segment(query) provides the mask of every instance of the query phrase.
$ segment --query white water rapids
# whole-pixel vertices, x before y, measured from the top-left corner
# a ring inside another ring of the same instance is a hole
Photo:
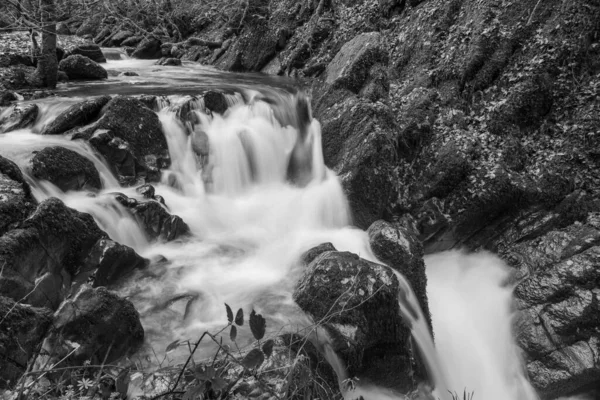
[[[155,261],[147,274],[140,274],[118,289],[134,303],[141,314],[149,345],[163,355],[166,343],[178,338],[192,338],[204,330],[214,331],[226,324],[223,302],[248,312],[253,308],[266,316],[271,332],[296,329],[306,319],[292,301],[291,292],[303,271],[297,261],[302,252],[324,242],[331,242],[339,251],[351,251],[368,260],[377,261],[370,250],[366,233],[351,226],[349,207],[337,176],[323,165],[320,123],[314,119],[302,135],[292,126],[280,126],[281,116],[292,114],[293,96],[273,105],[259,99],[250,91],[245,97],[255,99],[247,104],[232,97],[230,109],[223,116],[198,113],[201,122],[195,129],[206,133],[210,144],[209,163],[204,172],[192,147],[193,136],[188,136],[182,124],[166,104],[188,100],[182,96],[171,96],[158,113],[168,143],[172,165],[156,188],[156,193],[164,197],[170,212],[181,217],[193,231],[190,239],[166,243],[150,243],[128,212],[107,193],[118,191],[140,199],[134,188],[120,187],[104,161],[87,144],[64,137],[41,136],[35,132],[74,100],[44,100],[40,117],[33,128],[0,135],[0,154],[18,163],[32,184],[34,195],[40,201],[50,196],[60,197],[68,206],[91,214],[112,239],[130,246],[143,256],[155,260],[164,257],[168,261]],[[509,271],[498,258],[490,254],[470,255],[454,252],[427,256],[428,293],[435,336],[435,347],[424,324],[415,323],[414,335],[426,356],[436,388],[435,398],[450,399],[447,390],[458,393],[474,392],[474,400],[533,400],[538,398],[524,375],[512,332],[512,289],[505,285]],[[102,178],[103,190],[93,198],[82,192],[64,193],[48,182],[35,181],[28,173],[32,151],[55,145],[64,146],[93,161]],[[287,179],[289,159],[298,140],[307,151],[303,160],[310,175],[305,186],[292,185]],[[356,391],[345,393],[349,399],[361,394],[367,399],[401,399],[399,395],[359,385]],[[329,360],[340,370],[344,366],[329,353]],[[177,189],[168,184],[174,176],[179,184]],[[175,299],[191,299],[188,304]]]

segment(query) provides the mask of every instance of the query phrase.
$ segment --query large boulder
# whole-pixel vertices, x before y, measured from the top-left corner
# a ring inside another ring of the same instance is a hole
[[[47,180],[54,184],[64,191],[88,189],[101,189],[101,182],[99,174],[94,165],[91,161],[79,154],[71,150],[58,146],[53,147],[48,147],[36,153],[32,160],[32,175],[38,179],[42,179]]]
[[[332,339],[333,350],[340,356],[347,368],[349,377],[358,379],[362,382],[370,382],[379,386],[391,388],[407,393],[414,388],[414,377],[421,374],[414,363],[415,351],[411,345],[411,336],[409,327],[403,322],[400,316],[399,295],[401,287],[395,274],[390,268],[367,261],[354,254],[347,252],[328,251],[328,246],[322,246],[320,253],[311,261],[293,294],[294,301],[299,305],[301,309],[322,325]],[[313,258],[317,250],[313,254],[305,259]]]
[[[31,194],[30,189],[21,172],[17,165],[4,157],[0,156],[0,236],[9,230],[15,227],[21,222],[27,218],[30,213],[34,210],[36,203]]]
[[[76,80],[80,79],[85,80],[99,80],[108,78],[108,74],[106,70],[97,63],[89,58],[81,55],[75,54],[63,59],[59,64],[59,68],[67,74],[70,80]]]
[[[82,365],[88,360],[93,364],[111,363],[125,356],[133,354],[142,344],[144,339],[144,332],[138,313],[129,301],[121,298],[103,287],[93,288],[84,284],[73,297],[64,302],[56,312],[52,327],[42,346],[42,351],[35,362],[34,369],[39,369],[63,359],[76,347],[75,351],[63,361],[63,365]]]
[[[161,41],[154,36],[150,36],[143,39],[137,46],[135,50],[131,55],[132,58],[145,59],[157,59],[161,58],[162,54],[161,49]]]
[[[45,135],[50,135],[61,134],[73,128],[91,123],[95,119],[97,118],[103,106],[107,104],[110,101],[111,97],[106,95],[76,103],[60,114],[43,129],[42,134]]]
[[[403,275],[411,285],[430,328],[431,328],[431,320],[427,296],[427,279],[423,257],[423,247],[417,236],[417,232],[408,224],[396,223],[389,223],[382,220],[378,220],[369,227],[368,232],[370,247],[377,258]]]
[[[125,141],[130,145],[134,155],[142,164],[146,164],[145,157],[151,155],[161,156],[168,154],[168,149],[167,145],[158,116],[152,111],[146,107],[138,99],[122,96],[116,96],[107,104],[100,119],[94,124],[92,132],[98,129],[106,129],[111,131],[113,135]]]
[[[108,47],[117,47],[121,46],[124,41],[132,36],[133,36],[133,32],[132,32],[128,30],[119,30],[107,40],[102,44]]]
[[[322,93],[316,88],[315,117],[322,122],[322,135],[324,162],[339,175],[350,204],[355,225],[365,230],[375,221],[385,217],[389,204],[395,196],[394,168],[397,162],[397,154],[394,137],[396,128],[393,115],[389,107],[381,103],[371,103],[345,90],[336,90],[331,88]]]
[[[105,63],[106,59],[99,46],[94,44],[87,44],[81,45],[76,47],[69,52],[67,56],[72,55],[81,55],[89,58],[97,63]]]
[[[25,128],[33,125],[38,116],[39,110],[38,106],[35,104],[16,104],[9,115],[5,118],[0,120],[0,133],[3,133]]]
[[[223,114],[228,109],[228,105],[227,100],[224,94],[220,92],[212,91],[208,91],[203,95],[204,102],[206,109],[219,114]]]
[[[51,198],[41,203],[30,217],[21,223],[20,228],[11,230],[0,237],[0,265],[3,265],[3,273],[0,279],[0,294],[33,305],[54,308],[68,292],[72,278],[96,242],[107,235],[98,228],[91,215],[78,212],[65,206],[63,202],[55,198]]]
[[[0,389],[11,389],[25,371],[30,358],[35,354],[38,348],[52,322],[52,314],[50,310],[33,307],[17,303],[6,297],[0,296],[0,314],[2,318],[0,324]]]
[[[367,80],[372,66],[379,63],[387,65],[388,59],[387,53],[384,49],[381,36],[378,32],[369,32],[360,34],[345,44],[330,63],[327,68],[326,73],[326,84],[343,87],[352,91],[358,93]]]

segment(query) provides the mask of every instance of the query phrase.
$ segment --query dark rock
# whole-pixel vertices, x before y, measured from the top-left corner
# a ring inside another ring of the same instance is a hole
[[[22,223],[19,229],[14,229],[0,237],[0,265],[4,266],[3,274],[0,278],[0,294],[31,305],[51,307],[56,305],[57,296],[62,299],[69,290],[71,278],[97,241],[107,235],[98,228],[91,216],[68,208],[59,199],[51,198],[40,204],[32,215]],[[44,285],[35,286],[37,281],[43,277]]]
[[[94,165],[90,160],[71,150],[58,146],[53,147],[47,147],[37,153],[32,160],[32,175],[38,179],[42,179],[47,180],[59,187],[62,191],[89,189],[101,189],[101,182],[99,174]]]
[[[16,226],[21,222],[28,217],[35,207],[36,202],[31,195],[30,189],[21,172],[17,165],[0,155],[0,236]]]
[[[18,99],[14,92],[6,91],[0,91],[0,107],[3,107],[8,106],[13,102],[18,100]]]
[[[54,322],[48,336],[44,339],[41,355],[35,360],[34,369],[38,369],[62,359],[73,350],[71,343],[75,343],[80,346],[62,363],[68,365],[83,365],[87,359],[93,364],[105,362],[111,363],[125,356],[132,354],[142,345],[144,337],[144,331],[139,319],[139,314],[130,302],[117,296],[103,287],[95,288],[85,285],[72,297],[64,302],[56,312]]]
[[[331,242],[326,242],[328,243],[323,243],[310,249],[304,253],[301,257],[301,261],[303,265],[307,266],[316,258],[323,253],[329,251],[337,251]]]
[[[125,71],[118,75],[121,76],[139,76],[139,74],[135,72],[131,71]]]
[[[346,88],[356,93],[360,91],[366,81],[372,66],[379,63],[383,64],[387,64],[388,60],[387,52],[383,48],[381,42],[381,35],[375,32],[360,34],[345,44],[330,63],[327,68],[326,83]]]
[[[276,31],[271,29],[265,21],[261,21],[246,25],[243,30],[238,39],[230,45],[222,56],[216,61],[216,65],[222,69],[236,72],[261,71],[276,54],[278,39]]]
[[[59,70],[57,74],[58,83],[59,82],[68,82],[69,80],[69,78],[67,74],[63,71]]]
[[[311,262],[296,288],[293,297],[295,302],[316,321],[328,321],[322,325],[331,337],[333,349],[342,359],[347,367],[349,376],[384,387],[393,388],[405,393],[414,387],[412,376],[416,373],[412,360],[413,355],[410,342],[410,330],[401,319],[398,297],[400,286],[396,276],[390,268],[363,260],[353,253],[327,251],[322,253]]]
[[[100,79],[106,79],[108,75],[107,71],[94,61],[84,56],[76,54],[78,55],[71,55],[63,60],[59,64],[59,68],[65,72],[66,72],[70,80],[85,79],[93,80]]]
[[[391,224],[382,220],[373,223],[368,229],[369,241],[372,250],[375,256],[390,267],[401,273],[407,280],[413,289],[428,324],[431,330],[431,320],[428,303],[427,294],[427,279],[423,257],[424,253],[422,244],[416,236],[416,232],[398,223]]]
[[[139,203],[131,209],[132,212],[139,222],[145,229],[145,231],[149,238],[170,241],[189,234],[189,228],[181,218],[175,215],[171,215],[158,201],[150,200],[150,201]]]
[[[149,36],[151,37],[144,38],[137,46],[135,50],[131,55],[132,58],[145,59],[157,59],[161,57],[161,41],[153,36]]]
[[[219,114],[223,114],[228,108],[228,104],[225,96],[223,93],[214,91],[209,91],[204,94],[204,100],[205,106],[209,111],[215,112]]]
[[[7,67],[20,65],[29,66],[34,66],[31,57],[27,55],[19,53],[4,53],[0,55],[0,67],[6,68]]]
[[[113,135],[125,141],[131,146],[131,150],[136,158],[142,163],[146,163],[145,157],[149,155],[160,155],[168,153],[168,149],[167,145],[158,116],[137,99],[129,97],[120,96],[116,96],[104,108],[102,117],[93,125],[94,129],[106,129],[111,131]]]
[[[128,143],[119,137],[115,137],[113,133],[106,129],[97,129],[93,134],[89,140],[89,142],[108,162],[112,169],[114,169],[119,178],[119,182],[124,182],[135,181],[136,176],[141,173],[143,169],[138,162],[134,155]]]
[[[78,36],[83,37],[90,34],[91,37],[95,36],[100,28],[101,24],[101,19],[102,19],[100,15],[95,15],[90,17],[83,21],[83,22],[76,31],[75,34]]]
[[[163,57],[156,63],[157,65],[168,66],[181,66],[182,64],[181,60],[177,58],[171,58]]]
[[[99,46],[94,44],[89,44],[85,45],[81,45],[76,47],[68,53],[67,57],[71,55],[81,55],[87,57],[92,60],[98,63],[105,63],[106,59]]]
[[[56,26],[56,33],[60,35],[70,35],[72,34],[70,29],[66,22],[59,22]]]
[[[55,119],[45,126],[42,132],[43,135],[52,135],[61,134],[76,127],[88,124],[98,117],[102,108],[110,101],[111,97],[106,95],[77,103],[71,106],[56,117]]]
[[[133,36],[133,32],[132,32],[128,30],[122,30],[115,33],[105,45],[111,47],[117,47],[121,46],[124,41],[132,36]]]
[[[102,239],[97,242],[84,262],[75,279],[75,283],[85,283],[91,276],[94,282],[93,287],[114,285],[137,269],[144,269],[147,265],[148,261],[140,256],[131,248],[108,239]]]
[[[96,36],[94,37],[93,42],[97,44],[101,44],[104,40],[110,37],[113,32],[113,31],[112,27],[108,26],[106,26],[100,30]]]
[[[515,244],[510,249],[511,260],[519,260],[512,265],[517,269],[517,276],[522,278],[515,290],[517,305],[520,311],[516,326],[518,327],[518,343],[525,350],[527,368],[531,381],[541,395],[547,397],[566,396],[597,383],[597,378],[600,372],[600,309],[598,305],[600,298],[598,283],[600,279],[600,213],[590,213],[584,223],[577,223],[563,229],[551,231],[540,237]]]
[[[12,111],[6,119],[0,120],[0,133],[13,131],[18,129],[22,129],[33,125],[38,116],[39,110],[38,106],[35,104],[18,104],[14,106]]]
[[[152,185],[148,184],[136,188],[136,191],[144,197],[148,199],[154,199],[155,193],[155,189]]]
[[[134,47],[136,46],[143,40],[143,36],[130,36],[130,37],[124,40],[121,44],[121,46],[126,47]]]
[[[383,218],[389,203],[395,195],[393,173],[397,158],[394,137],[397,129],[391,110],[381,103],[373,104],[357,97],[346,91],[329,89],[318,97],[315,106],[315,116],[322,122],[324,159],[327,166],[334,169],[339,175],[350,203],[355,224],[365,230],[375,220]]]
[[[158,111],[158,100],[157,96],[153,95],[143,95],[138,98],[138,99],[142,104],[148,108],[153,111]]]
[[[11,389],[25,371],[29,360],[35,353],[52,322],[52,314],[50,310],[38,308],[16,303],[8,298],[0,296],[0,314],[2,318],[0,333],[0,389]]]

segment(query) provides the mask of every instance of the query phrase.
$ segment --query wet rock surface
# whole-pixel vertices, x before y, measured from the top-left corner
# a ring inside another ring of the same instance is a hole
[[[17,226],[21,222],[26,219],[35,208],[36,203],[31,194],[30,188],[17,165],[4,157],[0,156],[0,235]]]
[[[354,254],[347,252],[329,251],[330,245],[326,244],[319,249],[311,250],[312,255],[305,255],[303,259],[310,260],[316,253],[320,253],[308,265],[294,292],[293,298],[303,311],[322,323],[332,339],[334,350],[346,363],[350,376],[369,382],[407,392],[416,384],[409,377],[416,373],[410,348],[410,329],[402,322],[398,301],[399,284],[395,274],[387,267],[367,261]]]
[[[149,36],[151,37],[144,38],[137,46],[131,55],[132,58],[145,59],[157,59],[161,58],[162,54],[161,49],[161,41],[153,36]]]
[[[32,125],[38,117],[39,109],[36,104],[20,104],[18,105],[14,105],[11,112],[6,119],[0,120],[0,133],[5,133],[20,129],[26,128]]]
[[[52,328],[43,343],[42,347],[45,351],[36,359],[35,368],[40,368],[48,362],[55,362],[62,359],[72,351],[74,342],[79,346],[75,351],[64,363],[70,365],[82,365],[87,360],[93,363],[101,363],[105,360],[110,363],[137,350],[143,342],[144,332],[139,319],[139,315],[131,303],[102,287],[96,288],[84,285],[79,290],[72,298],[64,302],[55,314]]]
[[[88,124],[97,118],[102,108],[110,101],[111,97],[109,96],[102,96],[84,101],[73,105],[60,114],[43,129],[42,134],[47,135],[54,135],[64,133],[71,129]]]
[[[96,62],[85,56],[74,54],[76,55],[71,55],[63,60],[59,64],[59,68],[66,73],[70,80],[75,80],[79,79],[86,80],[99,80],[108,78],[108,72]]]
[[[10,388],[21,376],[25,372],[29,360],[35,353],[39,344],[44,337],[52,322],[52,314],[50,310],[16,303],[8,298],[0,296],[0,314],[2,318],[0,324],[0,388]]]
[[[99,174],[94,165],[91,161],[79,154],[71,150],[58,146],[53,147],[48,147],[36,153],[32,160],[32,175],[39,179],[47,180],[59,187],[63,191],[88,189],[97,190],[102,188]]]

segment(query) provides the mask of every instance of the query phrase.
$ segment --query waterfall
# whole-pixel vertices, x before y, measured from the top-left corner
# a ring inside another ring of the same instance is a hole
[[[368,260],[379,262],[371,252],[366,232],[351,227],[350,210],[338,177],[324,165],[320,124],[310,114],[310,105],[302,94],[278,93],[268,97],[254,89],[227,95],[228,110],[223,115],[207,112],[203,101],[190,96],[174,95],[159,97],[156,110],[166,138],[172,163],[155,186],[172,214],[180,216],[190,226],[191,237],[183,241],[150,243],[133,217],[110,193],[117,191],[141,200],[134,188],[120,187],[105,161],[85,142],[37,134],[44,125],[73,103],[73,99],[40,102],[40,115],[32,128],[0,135],[0,154],[13,160],[22,168],[38,201],[53,196],[62,199],[68,206],[91,214],[99,225],[114,240],[132,247],[144,257],[163,256],[168,262],[152,267],[160,277],[142,276],[120,289],[140,311],[149,341],[160,348],[176,338],[188,338],[204,330],[212,330],[225,324],[224,306],[262,309],[272,330],[304,319],[290,296],[302,270],[296,261],[303,252],[323,242],[330,242],[340,251],[350,251]],[[400,274],[400,309],[420,349],[434,385],[436,399],[450,399],[448,391],[474,391],[476,400],[533,400],[537,398],[525,376],[512,332],[512,289],[506,285],[507,269],[496,256],[446,253],[427,257],[428,293],[435,336],[435,345],[415,296],[406,280]],[[91,196],[84,192],[63,192],[49,182],[36,180],[28,170],[32,152],[47,146],[64,146],[93,162],[101,177],[103,189]],[[201,302],[190,314],[154,312],[180,294],[189,294]],[[355,390],[345,391],[345,398],[400,399],[399,395],[380,388],[359,386]],[[321,334],[319,346],[343,382],[347,376],[345,367]],[[187,120],[177,113],[183,104],[188,104],[193,120]],[[247,339],[242,331],[239,341]]]

